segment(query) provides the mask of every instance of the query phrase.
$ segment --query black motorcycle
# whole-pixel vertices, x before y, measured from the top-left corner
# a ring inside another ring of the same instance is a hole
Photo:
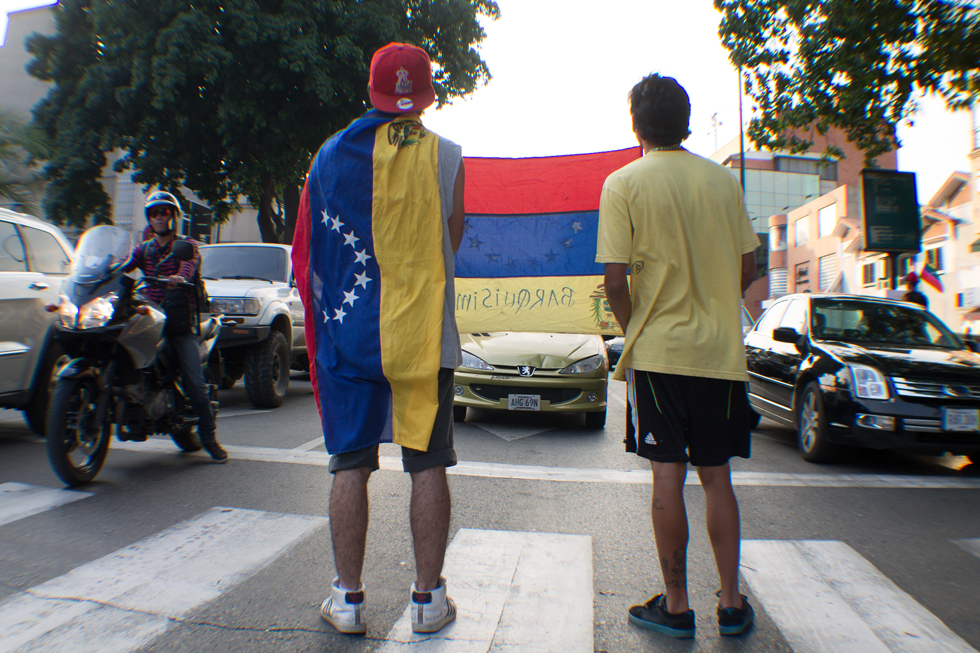
[[[139,291],[148,284],[167,284],[166,278],[144,277],[137,279],[125,273],[133,247],[129,232],[105,224],[88,230],[79,242],[72,271],[63,286],[55,338],[72,360],[57,372],[47,419],[47,452],[56,474],[70,487],[93,481],[104,463],[115,425],[117,438],[124,441],[144,441],[153,434],[168,434],[180,449],[187,452],[199,451],[202,445],[194,429],[198,421],[179,383],[179,365],[165,335],[166,316],[160,306],[144,297]],[[195,311],[198,338],[210,354],[220,328],[220,315],[201,320]],[[185,241],[176,241],[170,254],[181,261],[193,258],[193,246]],[[211,385],[212,410],[217,411],[216,387]],[[183,284],[189,293],[194,284]]]

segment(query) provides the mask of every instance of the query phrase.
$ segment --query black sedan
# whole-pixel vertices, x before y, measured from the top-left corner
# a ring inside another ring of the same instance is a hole
[[[868,296],[799,294],[783,297],[769,307],[745,338],[749,376],[749,400],[754,409],[766,417],[797,428],[799,448],[804,459],[815,463],[834,460],[842,445],[901,450],[933,455],[945,453],[968,456],[973,463],[980,463],[980,358],[936,317],[917,305]]]

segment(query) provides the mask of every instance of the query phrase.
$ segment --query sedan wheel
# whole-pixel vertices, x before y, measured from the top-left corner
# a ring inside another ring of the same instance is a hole
[[[819,386],[816,382],[812,382],[806,386],[800,400],[797,414],[798,444],[802,457],[809,462],[819,463],[833,461],[839,454],[839,447],[835,444],[828,441],[826,420]]]

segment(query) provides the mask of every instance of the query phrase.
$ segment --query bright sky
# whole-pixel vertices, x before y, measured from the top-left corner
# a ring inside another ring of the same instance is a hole
[[[720,16],[710,1],[654,0],[563,0],[499,0],[502,18],[487,24],[483,55],[493,75],[492,81],[469,98],[437,111],[427,111],[426,125],[463,146],[466,155],[502,157],[542,156],[612,150],[634,145],[626,99],[630,87],[651,71],[673,76],[687,89],[692,101],[691,136],[685,144],[692,151],[707,156],[738,135],[738,79],[716,34]],[[949,114],[938,100],[926,98],[912,128],[902,125],[899,132],[904,146],[899,152],[900,169],[917,172],[920,202],[926,202],[954,170],[969,170],[970,117],[968,113]],[[4,12],[53,3],[49,0],[0,0],[0,36],[6,31]],[[711,118],[715,113],[720,124],[716,132]],[[749,119],[750,103],[745,102],[745,118]]]

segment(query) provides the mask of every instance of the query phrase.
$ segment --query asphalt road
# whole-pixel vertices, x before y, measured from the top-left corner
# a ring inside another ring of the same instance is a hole
[[[367,637],[339,636],[319,618],[318,607],[334,574],[326,515],[330,481],[310,384],[303,375],[294,375],[286,405],[270,412],[250,409],[241,384],[220,394],[219,438],[232,453],[228,465],[213,465],[204,454],[181,454],[165,439],[113,446],[99,479],[78,493],[52,492],[62,487],[47,463],[45,448],[14,411],[0,412],[0,651],[396,651],[966,651],[980,649],[980,472],[964,458],[923,458],[876,452],[850,452],[841,464],[816,466],[799,459],[792,432],[764,421],[754,434],[752,459],[733,461],[743,526],[743,589],[758,610],[755,628],[739,638],[719,638],[714,619],[716,576],[703,518],[704,500],[692,470],[686,492],[691,528],[689,559],[691,602],[697,613],[697,639],[683,643],[629,625],[626,609],[661,590],[649,515],[650,472],[644,461],[622,452],[625,412],[623,384],[613,383],[606,429],[586,429],[582,416],[472,411],[455,430],[459,464],[450,477],[454,510],[446,577],[460,607],[460,620],[435,640],[404,644],[404,615],[414,567],[407,518],[410,481],[398,468],[398,447],[383,445],[383,468],[371,477],[371,523],[364,575],[370,623]]]

